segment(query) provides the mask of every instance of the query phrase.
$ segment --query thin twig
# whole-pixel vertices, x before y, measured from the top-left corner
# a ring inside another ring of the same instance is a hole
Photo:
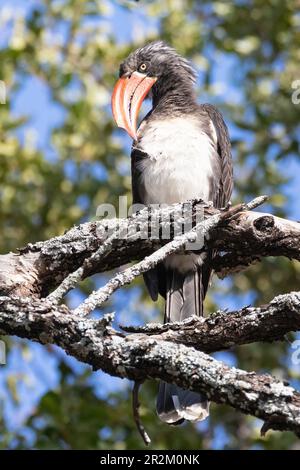
[[[106,240],[97,251],[84,261],[83,265],[81,266],[75,271],[67,276],[62,282],[52,293],[48,295],[47,299],[54,304],[58,304],[62,299],[71,289],[75,288],[77,284],[81,281],[84,273],[87,261],[94,263],[98,262],[102,255],[104,255],[111,247],[113,240],[117,238],[118,234],[118,230],[114,230],[116,231],[110,236]]]
[[[73,312],[77,315],[86,316],[94,310],[99,307],[119,288],[132,282],[137,277],[143,273],[148,271],[156,266],[168,256],[183,248],[186,243],[196,239],[197,231],[203,228],[204,235],[208,230],[219,222],[221,216],[219,213],[206,220],[205,222],[198,223],[195,228],[187,233],[176,237],[170,242],[136,264],[117,274],[107,282],[107,284],[98,290],[91,293],[89,297]]]
[[[142,383],[142,382],[135,381],[134,384],[132,392],[132,403],[133,415],[136,426],[144,442],[147,447],[151,442],[151,440],[144,427],[141,421],[139,410],[140,406],[139,399],[139,390]]]
[[[47,299],[54,304],[58,304],[69,291],[75,288],[78,283],[82,280],[86,269],[90,270],[98,264],[103,256],[110,250],[114,241],[119,239],[120,235],[120,230],[128,230],[129,219],[119,219],[120,225],[117,222],[112,233],[99,248],[99,249],[90,256],[84,260],[83,264],[76,270],[68,275],[56,289],[52,293],[47,296]],[[143,217],[148,214],[148,207],[145,208],[131,216],[130,219],[138,219]],[[127,239],[132,242],[135,238],[138,239],[140,235],[139,232],[136,232]]]
[[[257,197],[248,203],[245,204],[245,210],[252,210],[258,207],[266,202],[269,198],[267,195],[263,195]]]
[[[82,275],[84,270],[82,265],[79,268],[72,273],[67,276],[62,282],[52,293],[47,296],[47,300],[49,300],[53,305],[58,304],[67,293],[75,287],[82,279]]]
[[[234,206],[230,206],[229,208],[225,208],[223,211],[223,218],[229,218],[235,215],[240,212],[245,211],[249,211],[254,209],[264,204],[269,198],[267,195],[263,195],[255,198],[248,203],[241,203]]]

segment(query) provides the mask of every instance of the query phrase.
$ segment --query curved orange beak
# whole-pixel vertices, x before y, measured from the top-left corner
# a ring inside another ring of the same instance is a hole
[[[125,129],[133,139],[137,139],[137,120],[139,111],[143,101],[158,78],[153,78],[138,72],[133,72],[130,77],[122,76],[117,82],[114,88],[112,96],[112,113],[118,127]]]

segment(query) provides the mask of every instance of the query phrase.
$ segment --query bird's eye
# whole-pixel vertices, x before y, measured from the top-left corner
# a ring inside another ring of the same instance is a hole
[[[142,63],[139,67],[139,69],[141,72],[145,72],[147,68],[147,64],[146,63]]]

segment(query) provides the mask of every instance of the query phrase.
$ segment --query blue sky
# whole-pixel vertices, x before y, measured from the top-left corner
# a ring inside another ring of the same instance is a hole
[[[57,370],[58,357],[37,344],[30,344],[24,352],[23,348],[16,346],[11,351],[9,357],[9,365],[0,369],[0,404],[10,429],[20,428],[24,419],[30,412],[41,396],[49,389],[58,387],[59,381],[59,374]],[[27,80],[12,102],[12,108],[15,115],[29,114],[30,118],[29,123],[18,132],[18,136],[22,142],[26,128],[34,129],[37,137],[37,144],[44,152],[47,159],[55,161],[56,153],[50,141],[51,130],[62,123],[64,119],[64,110],[52,101],[48,88],[39,79],[32,77]],[[118,41],[122,43],[132,37],[145,34],[145,31],[155,31],[157,27],[157,22],[154,18],[150,21],[145,15],[142,8],[136,9],[133,13],[121,7],[114,1],[114,30],[117,31]],[[123,323],[128,322],[127,312],[131,312],[130,324],[140,323],[142,318],[152,319],[158,313],[154,307],[150,307],[146,312],[141,312],[141,306],[139,302],[140,291],[137,287],[130,290],[123,290],[114,296],[114,308],[118,313],[117,321]],[[240,102],[244,99],[241,90],[230,85],[234,59],[229,57],[215,60],[208,50],[208,58],[215,61],[214,74],[214,82],[219,84],[220,96]],[[103,395],[109,391],[124,387],[126,382],[108,376],[99,372],[93,375],[92,381],[95,387],[96,393]],[[287,189],[287,193],[291,195],[298,190],[300,182],[299,162],[295,158],[290,158],[283,163],[281,170],[290,175],[295,175]],[[235,308],[251,303],[253,293],[233,297],[221,292],[216,297],[220,307]],[[11,7],[28,12],[33,5],[39,4],[39,0],[2,0],[0,8]],[[7,382],[13,387],[14,379],[21,402],[15,402],[7,392]],[[300,220],[300,210],[295,199],[289,209],[290,216]],[[249,138],[245,132],[238,129],[231,124],[228,120],[231,136]],[[234,355],[227,353],[218,353],[217,357],[227,362],[231,365],[235,365]],[[226,439],[221,426],[215,448],[222,447]],[[71,305],[75,305],[81,300],[81,293],[75,292],[69,296]],[[78,372],[84,367],[71,358],[66,358],[71,367]],[[104,170],[99,165],[99,181],[106,175]],[[72,162],[65,168],[73,177]],[[106,279],[99,276],[99,283],[103,283]],[[0,43],[6,39],[4,31]],[[125,141],[128,149],[130,143],[129,139]],[[58,355],[65,357],[62,352],[58,351]],[[198,81],[200,85],[202,79],[201,74]],[[101,381],[101,389],[97,386]],[[20,341],[20,345],[25,343]]]

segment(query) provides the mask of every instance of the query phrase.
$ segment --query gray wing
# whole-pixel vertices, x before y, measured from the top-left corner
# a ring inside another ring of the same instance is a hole
[[[213,191],[213,203],[215,207],[220,208],[224,207],[229,203],[233,188],[233,167],[231,151],[231,144],[228,130],[221,113],[220,113],[216,107],[210,104],[203,104],[199,106],[202,113],[204,110],[208,115],[214,126],[217,137],[217,150],[219,158],[219,161],[215,162],[215,177],[219,180],[212,183]],[[212,270],[210,266],[215,253],[214,251],[208,251],[206,260],[203,264],[202,269],[202,280],[205,293],[206,292],[210,281]]]
[[[133,204],[145,204],[145,189],[143,184],[143,180],[141,176],[141,163],[143,159],[148,158],[148,155],[144,152],[134,147],[133,146],[131,153],[131,162],[132,184],[132,188]],[[163,263],[143,274],[144,281],[151,297],[153,301],[156,301],[159,293],[163,296],[165,296],[165,281],[164,268]]]
[[[145,204],[145,191],[142,178],[141,165],[142,161],[147,158],[147,154],[138,149],[133,146],[131,153],[131,166],[132,186],[132,190],[133,204]]]
[[[206,111],[214,125],[217,136],[217,148],[220,159],[220,176],[219,189],[213,202],[216,207],[224,207],[229,203],[233,188],[233,168],[230,139],[227,127],[223,119],[222,115],[215,106],[208,104],[203,104],[199,106]]]

